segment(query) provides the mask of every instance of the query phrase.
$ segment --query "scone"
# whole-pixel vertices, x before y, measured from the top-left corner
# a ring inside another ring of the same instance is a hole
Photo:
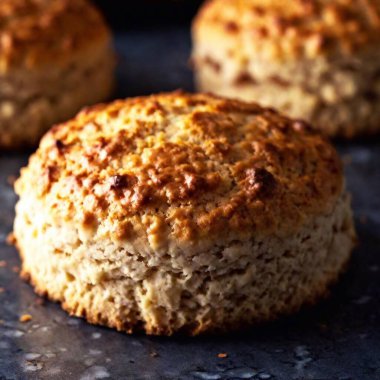
[[[291,313],[325,295],[330,284],[335,281],[349,259],[355,237],[349,197],[345,189],[341,163],[335,150],[326,140],[302,122],[289,119],[271,110],[252,104],[205,95],[193,95],[177,92],[120,101],[88,109],[69,122],[55,127],[44,136],[38,149],[16,183],[16,191],[20,198],[16,208],[14,234],[22,259],[22,275],[32,283],[38,293],[60,302],[70,314],[84,317],[90,322],[129,332],[142,330],[149,334],[169,335],[176,332],[192,334],[232,330],[274,319],[279,315]]]
[[[288,0],[212,0],[206,2],[193,23],[193,59],[198,89],[245,100],[258,101],[262,104],[275,107],[292,117],[306,119],[329,136],[351,138],[356,136],[373,134],[380,131],[380,2],[373,0],[360,1],[334,0]]]
[[[0,148],[11,148],[35,145],[41,136],[52,124],[72,118],[82,107],[107,99],[111,92],[113,85],[114,57],[112,49],[110,32],[99,12],[86,0],[0,0]]]

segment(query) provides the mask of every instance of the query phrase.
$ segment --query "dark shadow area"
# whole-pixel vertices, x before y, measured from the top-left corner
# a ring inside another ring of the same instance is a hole
[[[188,26],[196,13],[198,8],[203,0],[144,0],[140,1],[104,0],[94,0],[95,4],[101,9],[109,23],[114,29],[118,31],[142,29],[151,29],[162,25],[169,26],[167,25],[179,26],[184,25]]]
[[[125,33],[116,37],[115,43],[118,53],[118,82],[115,97],[122,98],[133,96],[147,95],[158,92],[172,91],[177,89],[181,89],[189,91],[193,91],[193,78],[189,63],[190,55],[190,38],[188,30],[184,28],[176,29],[167,28],[156,31],[153,35],[148,32],[135,32]]]

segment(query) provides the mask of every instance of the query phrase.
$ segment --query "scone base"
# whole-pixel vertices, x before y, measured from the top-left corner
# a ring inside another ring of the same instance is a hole
[[[302,306],[313,304],[328,294],[328,289],[337,279],[346,266],[355,243],[355,235],[352,220],[349,197],[344,193],[332,213],[320,216],[306,223],[296,236],[286,237],[271,237],[234,242],[213,252],[196,254],[194,260],[207,260],[207,271],[195,268],[196,263],[190,267],[183,266],[182,272],[169,270],[173,257],[166,255],[158,258],[161,267],[152,269],[143,258],[111,244],[99,250],[98,242],[90,240],[81,246],[75,244],[66,246],[65,250],[57,249],[60,244],[58,236],[68,236],[72,231],[69,226],[53,228],[47,224],[43,226],[44,234],[36,232],[29,223],[34,211],[19,202],[15,227],[15,234],[23,262],[22,276],[31,282],[37,293],[59,302],[71,315],[84,318],[91,323],[106,326],[129,333],[142,332],[152,335],[171,335],[175,333],[194,335],[238,330],[297,312]],[[53,235],[55,240],[48,242]],[[185,255],[195,254],[188,251]]]

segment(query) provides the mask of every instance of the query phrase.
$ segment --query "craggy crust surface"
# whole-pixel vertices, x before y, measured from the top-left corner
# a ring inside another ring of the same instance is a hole
[[[64,62],[70,58],[73,52],[80,52],[84,47],[96,45],[99,41],[109,39],[109,31],[100,13],[86,0],[1,0],[0,5],[0,72],[5,72],[8,68],[21,67],[31,68],[53,62],[57,64]]]
[[[253,54],[257,57],[276,59],[303,57],[313,58],[322,54],[336,53],[350,54],[355,51],[371,45],[378,47],[380,43],[380,1],[376,0],[294,0],[290,1],[278,0],[210,0],[202,9],[194,23],[194,31],[196,35],[205,33],[225,41],[235,40],[235,44],[230,48],[230,54],[243,57],[247,54]]]
[[[200,94],[171,93],[118,101],[108,105],[96,106],[80,113],[75,119],[55,127],[47,133],[16,184],[16,191],[21,196],[30,192],[49,209],[56,223],[69,221],[79,228],[113,239],[132,241],[142,236],[147,237],[153,249],[164,248],[171,243],[187,245],[202,241],[215,245],[213,238],[229,239],[233,236],[271,235],[284,236],[296,232],[307,218],[331,212],[343,188],[342,167],[336,151],[325,139],[301,122],[288,119],[272,110],[257,105]]]

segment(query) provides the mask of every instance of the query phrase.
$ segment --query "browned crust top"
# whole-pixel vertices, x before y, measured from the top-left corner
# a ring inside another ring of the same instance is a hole
[[[219,34],[221,39],[235,38],[238,42],[236,48],[242,51],[246,49],[248,54],[261,55],[266,58],[287,58],[305,56],[311,59],[322,54],[351,54],[370,45],[380,46],[380,0],[293,0],[289,1],[279,0],[210,0],[203,6],[194,23],[194,31],[197,39],[206,38],[213,34]]]
[[[98,41],[109,37],[109,31],[101,15],[89,1],[85,0],[0,0],[0,68],[3,72],[10,67],[21,66],[32,67],[52,61],[58,63],[62,60],[69,58],[73,52],[80,52],[85,45],[92,45]]]
[[[193,95],[177,92],[117,101],[108,105],[101,105],[81,112],[75,119],[55,127],[46,135],[16,184],[16,191],[21,197],[33,195],[46,204],[54,215],[63,220],[77,221],[84,227],[106,230],[120,239],[129,238],[142,228],[159,242],[169,237],[189,241],[225,234],[285,233],[295,231],[308,217],[331,211],[343,188],[342,166],[335,149],[322,137],[301,121],[293,121],[270,109],[262,108],[258,105],[220,98],[204,94]]]

